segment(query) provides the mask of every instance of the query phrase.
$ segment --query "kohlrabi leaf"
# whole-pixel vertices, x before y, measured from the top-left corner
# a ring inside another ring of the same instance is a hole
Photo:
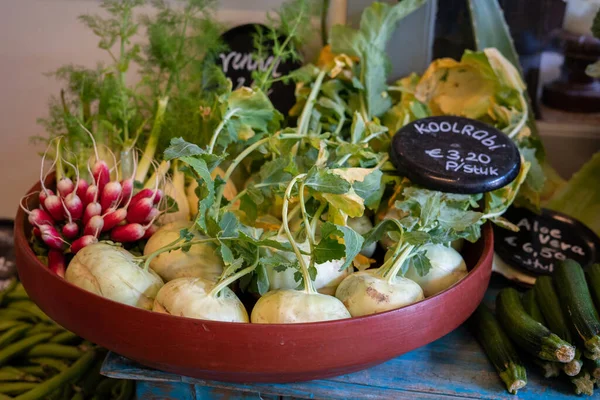
[[[361,217],[364,213],[364,200],[359,195],[355,193],[354,189],[350,188],[348,192],[341,194],[324,193],[316,194],[319,198],[323,198],[329,203],[330,207],[334,208],[338,211],[340,211],[351,217]]]
[[[231,212],[224,213],[219,221],[219,226],[221,229],[219,236],[228,238],[237,237],[238,235],[239,222],[236,216]]]
[[[326,221],[321,228],[321,234],[324,239],[330,238],[334,235],[342,239],[345,247],[345,255],[344,253],[345,260],[344,264],[340,267],[340,271],[346,269],[360,252],[362,248],[364,240],[362,236],[349,227],[336,225]],[[321,263],[320,259],[316,259],[317,263]],[[332,260],[337,258],[331,258]]]
[[[379,223],[372,229],[363,236],[364,239],[363,248],[367,248],[382,239],[383,235],[389,232],[395,232],[402,233],[403,230],[401,225],[397,221],[390,219],[385,219]]]
[[[205,233],[207,230],[206,214],[215,201],[215,194],[214,183],[209,169],[205,161],[199,157],[188,156],[180,158],[180,160],[190,166],[197,175],[198,186],[196,192],[199,198],[198,214],[196,218],[195,222]]]
[[[411,260],[411,264],[415,269],[419,276],[423,276],[427,275],[430,270],[432,266],[429,259],[426,256],[424,252],[418,252],[412,256]]]
[[[338,175],[334,174],[327,170],[314,167],[310,169],[304,181],[305,186],[317,192],[323,193],[340,194],[346,193],[351,189],[351,184]]]
[[[319,243],[315,247],[313,253],[312,253],[315,259],[315,262],[319,264],[332,260],[336,260],[341,259],[345,256],[345,245],[339,242],[336,238],[327,237],[321,239]]]
[[[177,158],[207,154],[206,151],[195,144],[186,141],[180,137],[176,138],[172,138],[169,147],[165,150],[164,155],[164,160],[171,160]]]

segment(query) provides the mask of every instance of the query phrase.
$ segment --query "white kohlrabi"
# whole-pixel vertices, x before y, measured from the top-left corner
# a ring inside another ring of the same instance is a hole
[[[465,277],[468,273],[466,264],[460,253],[453,248],[445,246],[441,244],[428,244],[422,247],[426,250],[425,255],[430,260],[431,268],[425,276],[420,276],[412,264],[405,275],[405,277],[414,281],[420,285],[423,290],[426,297],[434,295],[450,287]]]
[[[225,286],[220,285],[216,286],[214,282],[208,281],[201,278],[179,278],[166,283],[158,293],[154,301],[153,311],[184,317],[219,321],[230,322],[249,322],[247,311],[242,303],[232,290]]]
[[[69,264],[65,276],[66,280],[86,290],[114,301],[145,309],[151,309],[155,296],[163,285],[162,279],[152,270],[145,270],[139,266],[131,253],[120,247],[103,243],[96,243],[85,247],[78,252]]]
[[[216,282],[223,271],[223,264],[222,260],[216,252],[216,247],[212,242],[207,242],[192,244],[188,251],[177,249],[162,253],[153,258],[150,262],[150,268],[160,275],[166,281],[170,281],[177,278],[186,277],[200,277],[209,281]],[[180,236],[180,230],[191,228],[191,223],[186,221],[175,221],[162,227],[150,237],[144,249],[144,255],[147,256],[162,249],[177,240]],[[195,239],[206,239],[206,238],[195,232]]]
[[[251,323],[297,323],[323,321],[350,318],[350,314],[341,302],[334,297],[317,292],[310,275],[306,258],[302,255],[299,247],[296,243],[289,227],[288,216],[288,205],[292,190],[297,181],[304,178],[305,174],[293,177],[285,192],[282,210],[283,227],[290,244],[299,263],[304,288],[301,290],[289,289],[273,290],[268,292],[260,298],[253,308],[251,315]],[[300,203],[304,205],[303,190],[303,185],[299,185]],[[313,230],[309,229],[311,235]],[[324,209],[320,208],[319,213]],[[307,218],[302,209],[305,218]]]
[[[420,286],[412,280],[397,276],[399,270],[404,262],[409,256],[415,246],[398,244],[392,254],[379,269],[352,273],[341,282],[336,291],[336,297],[341,300],[348,309],[353,317],[372,314],[403,307],[423,299],[424,295]]]

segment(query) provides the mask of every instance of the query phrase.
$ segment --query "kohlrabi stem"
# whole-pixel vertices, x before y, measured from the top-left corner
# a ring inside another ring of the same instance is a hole
[[[220,122],[212,136],[209,144],[208,151],[211,155],[213,153],[215,145],[219,135],[228,121],[241,109],[238,108],[234,108],[226,113],[223,117],[222,121]]]
[[[288,218],[293,218],[300,210],[300,205],[296,205],[289,213]],[[282,224],[278,232],[278,238],[283,233],[284,229],[284,225]]]
[[[143,154],[139,163],[136,173],[135,180],[139,182],[144,182],[145,179],[155,155],[156,150],[158,143],[166,109],[168,104],[169,98],[167,97],[163,97],[158,100],[154,123]]]
[[[255,270],[258,264],[260,255],[257,248],[255,260],[253,264],[230,276],[222,280],[215,285],[208,294],[210,296],[218,296],[219,292],[225,287],[232,283],[243,276]]]
[[[524,94],[520,93],[520,99],[521,105],[523,109],[523,114],[518,124],[517,125],[508,136],[512,139],[513,138],[518,134],[526,123],[528,118],[528,107],[527,103],[524,98]]]
[[[308,130],[308,126],[312,112],[317,96],[319,92],[324,78],[327,72],[323,70],[319,74],[312,87],[310,95],[307,99],[306,104],[301,114],[298,124],[298,133],[305,135]]]
[[[316,211],[311,222],[310,229],[311,233],[314,239],[314,237],[319,219],[327,205],[327,202],[323,202]]]
[[[289,228],[288,217],[288,212],[289,198],[296,182],[306,177],[306,174],[300,174],[293,178],[288,185],[284,195],[282,211],[282,220],[284,229],[287,237],[299,262],[304,282],[304,291],[307,293],[314,293],[316,292],[307,266],[298,246],[293,237]]]
[[[266,143],[270,140],[270,137],[266,137],[256,142],[247,148],[235,158],[226,171],[222,179],[226,182],[229,180],[235,169],[243,159],[251,153],[262,145]],[[226,185],[221,185],[217,190],[215,205],[215,219],[218,219],[218,214],[220,209],[220,205],[224,191]]]
[[[163,253],[172,251],[180,249],[187,246],[191,246],[197,244],[209,242],[218,242],[219,240],[223,240],[234,239],[232,238],[216,238],[198,239],[180,243],[184,239],[180,237],[166,246],[160,248],[154,252],[148,255],[138,258],[145,260],[144,269],[147,271],[152,260],[156,257]]]
[[[228,204],[222,208],[227,209],[231,207],[247,193],[248,189],[246,188],[239,192],[235,197],[230,200],[229,204]],[[265,183],[263,184],[258,184],[254,185],[254,188],[261,188],[266,187],[273,186],[276,184],[269,183]]]
[[[415,247],[414,245],[403,244],[401,248],[400,247],[401,251],[399,255],[395,260],[393,266],[389,268],[389,269],[384,276],[391,284],[394,281],[397,274],[400,269],[406,260],[410,257],[412,252]]]
[[[314,233],[311,228],[310,222],[308,218],[308,214],[305,206],[304,191],[305,188],[304,183],[300,183],[299,188],[299,204],[303,221],[307,233],[307,237],[310,247],[310,251],[312,255],[315,245],[315,240]]]

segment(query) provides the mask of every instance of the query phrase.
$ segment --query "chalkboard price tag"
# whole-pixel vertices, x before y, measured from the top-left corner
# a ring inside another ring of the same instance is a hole
[[[516,178],[520,169],[520,155],[517,147],[507,135],[493,127],[478,121],[454,116],[440,116],[421,119],[408,124],[399,130],[393,138],[390,153],[390,157],[400,174],[427,188],[446,192],[467,194],[488,192],[505,186]]]
[[[519,268],[535,275],[551,275],[558,261],[572,258],[584,267],[600,261],[600,239],[586,226],[580,222],[564,214],[544,208],[539,216],[528,209],[512,207],[502,216],[520,228],[520,232],[513,232],[500,227],[494,226],[495,242],[495,251],[505,262],[514,267]]]
[[[219,54],[218,62],[227,78],[231,79],[234,90],[243,86],[251,87],[252,81],[252,72],[258,69],[265,71],[273,65],[273,78],[285,75],[301,66],[300,62],[290,61],[282,62],[274,57],[270,51],[260,59],[255,58],[257,50],[254,44],[254,38],[260,28],[266,34],[268,28],[261,24],[246,24],[229,29],[221,37],[229,49]],[[295,87],[294,83],[285,84],[280,81],[274,83],[269,90],[268,95],[275,108],[285,115],[295,103]]]

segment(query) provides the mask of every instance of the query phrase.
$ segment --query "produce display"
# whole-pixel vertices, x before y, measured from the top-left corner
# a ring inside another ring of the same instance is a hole
[[[592,293],[596,296],[600,288],[593,279],[600,274],[600,264],[596,264],[588,268],[587,279],[583,269],[579,264],[571,260],[566,260],[559,263],[554,276],[538,277],[534,286],[522,295],[515,289],[509,287],[501,290],[496,298],[495,316],[485,304],[481,304],[469,321],[472,332],[482,346],[510,393],[515,394],[527,384],[526,368],[521,359],[531,360],[541,371],[546,378],[556,378],[563,375],[572,383],[574,393],[592,396],[600,381],[600,319],[597,311],[600,306],[600,302],[592,300]]]
[[[122,400],[135,399],[135,385],[134,381],[112,379],[101,376],[99,372],[106,355],[106,351],[65,330],[50,319],[30,300],[22,285],[15,279],[11,279],[6,286],[0,289],[0,399],[34,400],[38,399],[53,400],[118,399]]]
[[[220,28],[211,5],[191,0],[179,7],[157,2],[157,14],[139,19],[141,1],[103,2],[108,18],[86,15],[80,19],[100,37],[99,47],[110,53],[113,63],[93,69],[67,65],[54,75],[68,84],[51,103],[49,118],[42,120],[49,133],[44,160],[52,159],[51,170],[42,171],[38,207],[27,209],[33,248],[53,272],[81,288],[128,305],[184,317],[250,323],[300,323],[356,317],[404,307],[445,290],[469,274],[459,250],[462,241],[478,241],[482,225],[489,221],[510,229],[517,229],[501,217],[513,202],[534,206],[545,179],[540,172],[540,143],[527,124],[529,111],[524,85],[517,70],[496,48],[466,52],[461,60],[436,59],[422,75],[415,73],[388,85],[386,44],[397,23],[422,5],[425,0],[407,0],[393,6],[376,2],[364,10],[359,29],[335,25],[317,60],[282,76],[276,75],[274,64],[254,70],[254,84],[234,89],[217,64],[217,53],[227,46],[219,40]],[[389,157],[392,136],[404,125],[427,117],[444,115],[471,118],[495,127],[513,140],[521,154],[516,179],[494,191],[467,194],[447,193],[424,187],[400,176]],[[270,17],[270,25],[256,36],[258,48],[266,49],[266,37],[278,43],[270,50],[283,59],[297,59],[317,8],[311,1],[290,1]],[[296,82],[296,103],[287,116],[277,111],[266,94],[276,81]],[[143,78],[137,84],[126,83],[126,71],[138,65]],[[145,45],[134,44],[135,33],[145,33]]]

